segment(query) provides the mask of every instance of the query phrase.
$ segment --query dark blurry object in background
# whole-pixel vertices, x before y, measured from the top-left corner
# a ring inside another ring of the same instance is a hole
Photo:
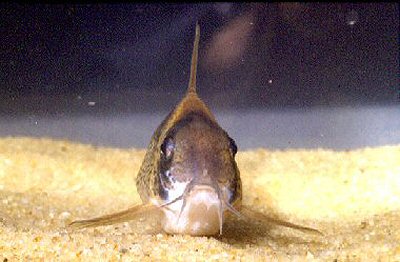
[[[214,70],[221,71],[221,69],[228,68],[236,61],[242,59],[251,39],[250,36],[254,27],[254,16],[252,12],[247,12],[242,14],[231,21],[218,32],[214,33],[209,45],[208,49],[206,49],[205,64],[209,70]]]

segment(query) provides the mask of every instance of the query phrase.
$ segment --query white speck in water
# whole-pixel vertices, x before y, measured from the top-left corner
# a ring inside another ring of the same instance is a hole
[[[346,24],[350,26],[354,26],[358,21],[358,13],[355,11],[353,10],[349,12],[346,15]]]
[[[88,104],[88,106],[95,106],[96,102],[92,101],[89,101]]]
[[[272,84],[273,80],[271,79],[269,79],[268,82],[270,84]]]

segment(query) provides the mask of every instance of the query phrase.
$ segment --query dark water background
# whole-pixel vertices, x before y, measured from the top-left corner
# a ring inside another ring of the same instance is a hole
[[[195,23],[199,22],[201,31],[198,85],[199,94],[216,115],[220,123],[237,142],[240,148],[315,148],[319,147],[343,149],[392,144],[400,144],[399,63],[399,7],[397,3],[353,3],[349,4],[295,3],[251,3],[165,4],[37,5],[2,3],[0,7],[0,136],[21,135],[43,137],[66,138],[91,144],[122,147],[145,147],[157,125],[183,95],[189,78],[190,59]]]

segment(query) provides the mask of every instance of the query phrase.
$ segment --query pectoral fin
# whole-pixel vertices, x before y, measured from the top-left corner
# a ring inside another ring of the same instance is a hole
[[[114,224],[128,221],[132,220],[136,218],[140,215],[157,209],[158,207],[151,204],[145,205],[137,205],[123,211],[99,217],[86,220],[76,220],[69,224],[70,227],[78,229],[90,227],[94,227]]]
[[[245,206],[241,206],[241,213],[245,216],[249,218],[255,219],[261,222],[263,222],[272,223],[277,225],[295,229],[303,232],[315,234],[319,235],[323,235],[321,232],[316,229],[299,225],[294,224],[289,222],[274,218],[266,216],[266,215],[260,212],[253,210],[249,207]]]

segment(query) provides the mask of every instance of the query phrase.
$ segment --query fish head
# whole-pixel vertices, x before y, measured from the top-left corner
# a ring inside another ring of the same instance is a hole
[[[200,112],[192,112],[181,119],[167,132],[160,147],[159,176],[159,193],[164,213],[163,227],[166,232],[175,234],[206,235],[222,234],[222,225],[228,213],[238,213],[234,207],[239,207],[241,200],[241,181],[235,158],[237,147],[235,142],[217,123]]]

